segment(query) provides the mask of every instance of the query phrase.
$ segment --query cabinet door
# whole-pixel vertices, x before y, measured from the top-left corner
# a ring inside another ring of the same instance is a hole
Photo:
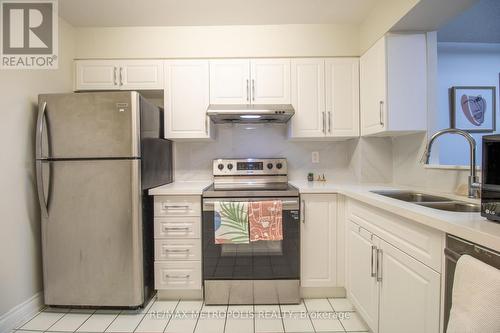
[[[336,275],[336,222],[337,200],[336,195],[302,195],[302,204],[301,235],[301,287],[333,287],[337,286]]]
[[[327,124],[327,135],[335,137],[354,137],[359,136],[359,62],[358,58],[332,58],[325,60],[326,100]]]
[[[324,72],[325,64],[324,59],[319,59],[310,58],[306,59],[292,59],[291,66],[291,94],[292,104],[295,110],[295,115],[291,118],[290,137],[295,138],[324,138],[326,130],[325,97],[325,70]]]
[[[347,284],[348,294],[350,299],[370,328],[375,333],[378,331],[378,311],[379,289],[375,273],[376,268],[375,262],[376,258],[377,240],[375,236],[351,221],[349,220],[347,246]],[[380,332],[386,333],[384,330]]]
[[[166,138],[173,139],[189,139],[198,138],[202,139],[210,137],[210,123],[206,114],[207,108],[209,104],[209,67],[208,60],[178,60],[178,61],[165,61],[165,88],[164,93]]]
[[[227,59],[223,60],[210,60],[210,104],[250,104],[250,64],[249,60],[231,59]]]
[[[121,87],[121,89],[130,90],[140,89],[143,90],[163,89],[163,61],[159,60],[125,60],[120,62],[120,71],[119,76]]]
[[[380,285],[380,322],[379,331],[385,333],[397,333],[401,332],[414,333],[438,333],[440,326],[440,274],[382,240],[380,247],[382,252],[379,256],[381,268],[379,273],[382,279]]]
[[[120,88],[118,78],[119,64],[114,60],[79,60],[75,62],[76,73],[75,78],[75,91],[82,90],[117,90]]]
[[[386,99],[386,89],[387,85],[386,74],[386,38],[382,38],[360,58],[360,103],[361,125],[361,134],[366,135],[375,134],[386,130],[386,110],[387,106]]]
[[[251,61],[251,104],[290,104],[290,59],[256,59]]]

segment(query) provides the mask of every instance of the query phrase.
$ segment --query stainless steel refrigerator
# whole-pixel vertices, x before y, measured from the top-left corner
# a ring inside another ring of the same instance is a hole
[[[172,182],[172,146],[170,141],[162,139],[163,129],[162,110],[147,101],[138,92],[97,92],[93,93],[52,94],[39,95],[39,110],[36,128],[36,165],[37,185],[42,217],[42,249],[45,304],[55,306],[140,307],[151,297],[154,290],[153,271],[153,233],[152,198],[147,195],[147,189]]]

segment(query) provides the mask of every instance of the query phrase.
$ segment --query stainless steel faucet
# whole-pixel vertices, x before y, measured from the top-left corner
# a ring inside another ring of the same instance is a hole
[[[476,142],[474,138],[468,133],[462,130],[450,128],[447,129],[444,129],[437,132],[431,137],[426,146],[424,153],[422,157],[422,162],[428,165],[430,157],[432,145],[437,138],[444,134],[450,133],[451,134],[457,134],[462,136],[469,142],[470,150],[470,174],[468,178],[468,198],[480,198],[480,184],[477,176],[476,169]]]

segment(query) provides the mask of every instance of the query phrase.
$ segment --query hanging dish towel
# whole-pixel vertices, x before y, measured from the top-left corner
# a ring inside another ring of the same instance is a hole
[[[447,333],[473,333],[500,332],[500,270],[493,267],[468,255],[462,255],[457,263],[454,279],[452,298],[452,305],[447,331]]]
[[[218,244],[249,244],[248,212],[248,202],[221,202],[214,202],[214,221],[215,243]]]
[[[270,241],[283,239],[282,222],[282,202],[278,200],[273,201],[262,201],[250,202],[248,211],[249,213],[250,235],[250,242],[263,240]]]

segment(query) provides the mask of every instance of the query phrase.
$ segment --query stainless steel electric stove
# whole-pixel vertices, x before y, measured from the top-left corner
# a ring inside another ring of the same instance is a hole
[[[300,280],[300,203],[298,189],[288,184],[288,168],[286,159],[278,158],[274,159],[218,159],[213,161],[213,169],[214,183],[203,192],[203,273],[205,300],[206,304],[294,304],[300,302],[299,284]],[[257,241],[246,244],[216,244],[214,233],[214,204],[218,201],[230,201],[243,202],[278,200],[282,202],[282,222],[283,240]]]

